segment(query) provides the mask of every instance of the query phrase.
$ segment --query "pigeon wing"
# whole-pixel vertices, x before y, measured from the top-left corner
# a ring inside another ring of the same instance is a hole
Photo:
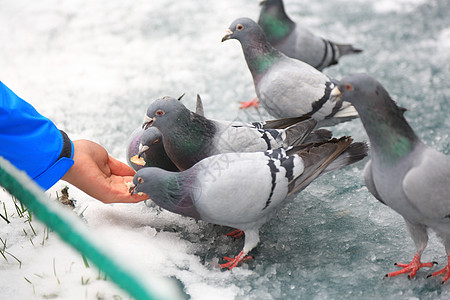
[[[450,159],[443,154],[431,148],[427,147],[420,153],[420,157],[413,157],[417,162],[413,168],[407,173],[403,181],[403,189],[409,201],[425,216],[433,219],[450,218]]]

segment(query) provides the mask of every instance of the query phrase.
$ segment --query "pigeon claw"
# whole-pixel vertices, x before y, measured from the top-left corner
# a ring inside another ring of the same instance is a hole
[[[235,230],[231,232],[226,234],[226,236],[230,236],[236,239],[241,237],[245,234],[244,233],[242,230],[236,229],[238,230]]]
[[[259,105],[259,101],[256,97],[254,98],[249,101],[241,102],[240,110],[241,109],[249,108],[253,106],[257,109]]]
[[[222,268],[227,268],[230,270],[239,265],[243,262],[247,261],[254,258],[251,256],[245,256],[244,250],[243,252],[242,250],[235,258],[225,257],[223,259],[229,262],[222,264],[220,264],[221,269]]]
[[[445,275],[444,276],[442,280],[442,284],[443,284],[450,279],[450,256],[448,256],[448,262],[447,266],[442,269],[438,271],[434,272],[430,275],[427,277],[432,277],[441,275]]]
[[[386,274],[385,277],[391,277],[410,272],[408,275],[408,279],[410,279],[414,278],[418,270],[423,267],[433,267],[436,262],[432,262],[422,263],[420,260],[420,255],[416,254],[410,264],[396,263],[395,265],[402,268],[402,269],[397,271]]]

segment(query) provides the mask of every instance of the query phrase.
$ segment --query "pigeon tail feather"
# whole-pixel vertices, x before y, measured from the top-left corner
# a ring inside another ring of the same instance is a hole
[[[332,137],[332,132],[328,130],[324,129],[319,129],[314,131],[304,140],[305,145],[306,144],[311,143],[322,143],[331,139]]]
[[[336,44],[335,42],[335,44],[339,51],[340,56],[363,52],[363,50],[362,49],[354,48],[352,45],[348,44]]]
[[[339,139],[334,139],[317,146],[314,144],[297,154],[303,159],[305,168],[303,174],[289,184],[289,191],[288,196],[301,190],[307,186],[316,178],[324,172],[330,164],[334,161],[348,149],[352,143],[353,139],[350,137],[343,137]],[[333,168],[333,170],[344,165],[336,164]],[[360,159],[368,154],[366,151],[364,155],[359,155]],[[354,159],[353,162],[358,160]]]
[[[368,150],[369,152],[368,145],[364,142],[355,142],[350,145],[346,150],[327,166],[322,173],[327,173],[336,170],[340,168],[351,164],[363,159],[363,158],[367,156]]]
[[[295,124],[300,123],[304,121],[313,122],[317,122],[309,116],[304,116],[278,119],[274,120],[265,121],[263,126],[262,129],[284,129]]]
[[[301,145],[310,134],[311,132],[315,127],[317,123],[318,122],[313,119],[311,119],[306,122],[302,122],[290,127],[285,131],[286,133],[285,146],[296,146]]]

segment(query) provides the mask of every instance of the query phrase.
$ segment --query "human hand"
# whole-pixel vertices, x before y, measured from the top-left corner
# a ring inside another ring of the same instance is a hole
[[[147,195],[131,195],[125,182],[132,182],[135,172],[132,168],[110,156],[104,148],[97,143],[87,140],[77,140],[73,141],[74,147],[74,164],[64,176],[62,179],[75,186],[87,194],[105,203],[113,203],[117,202],[128,203],[136,203],[148,199]]]

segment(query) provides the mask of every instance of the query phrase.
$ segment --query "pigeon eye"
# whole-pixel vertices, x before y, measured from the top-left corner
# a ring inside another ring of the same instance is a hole
[[[154,144],[156,144],[160,142],[160,139],[156,139],[153,143]]]
[[[156,113],[157,116],[161,116],[164,115],[164,111],[162,110],[157,110]]]
[[[236,28],[238,32],[239,31],[240,31],[244,29],[244,26],[241,24],[237,24]]]
[[[353,90],[353,86],[351,84],[347,83],[345,86],[345,89],[348,91],[352,91]]]
[[[138,183],[142,184],[144,181],[142,177],[138,177],[137,181],[138,179]]]

